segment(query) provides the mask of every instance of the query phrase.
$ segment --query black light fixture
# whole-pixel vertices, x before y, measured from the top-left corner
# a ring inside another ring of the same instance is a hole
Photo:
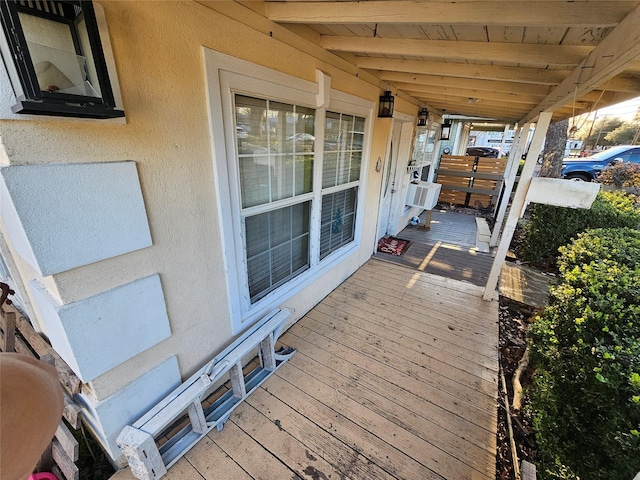
[[[12,107],[14,113],[96,118],[112,118],[124,116],[124,112],[116,107],[92,2],[88,0],[32,0],[28,1],[0,0],[0,17],[3,33],[0,39],[0,49],[18,103]]]
[[[418,121],[417,125],[420,126],[427,126],[428,118],[428,109],[424,107],[422,108],[421,108],[418,114]]]
[[[385,90],[383,95],[379,97],[379,109],[378,118],[392,118],[394,109],[394,97],[389,89],[389,85],[387,83],[387,90]]]
[[[440,139],[443,140],[449,140],[451,131],[452,124],[447,120],[445,120],[441,127],[441,134]]]

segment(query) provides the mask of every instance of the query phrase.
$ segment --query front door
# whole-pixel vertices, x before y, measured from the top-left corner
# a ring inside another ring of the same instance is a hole
[[[395,234],[395,219],[393,213],[393,207],[394,195],[398,190],[397,166],[401,131],[401,122],[395,121],[393,126],[392,135],[386,159],[385,160],[383,170],[383,179],[380,208],[377,233],[377,240],[388,234]]]

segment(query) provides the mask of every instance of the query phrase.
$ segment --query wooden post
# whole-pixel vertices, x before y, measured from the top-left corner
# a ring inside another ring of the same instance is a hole
[[[503,234],[496,252],[483,295],[484,300],[491,301],[494,297],[496,288],[501,270],[518,221],[525,204],[528,191],[537,161],[538,155],[541,150],[552,115],[552,112],[542,112],[539,116],[534,135],[527,155],[525,163],[504,229]]]
[[[432,220],[432,210],[427,210],[424,224],[419,225],[418,227],[419,229],[423,229],[429,231],[430,229],[430,224]]]
[[[4,343],[2,350],[4,352],[15,352],[15,338],[16,318],[16,314],[12,312],[7,312],[3,315],[5,316]]]
[[[41,456],[36,468],[37,472],[50,472],[53,465],[53,458],[52,443],[49,443],[47,447]],[[46,364],[54,366],[55,362],[54,357],[50,355],[44,355],[39,359]]]

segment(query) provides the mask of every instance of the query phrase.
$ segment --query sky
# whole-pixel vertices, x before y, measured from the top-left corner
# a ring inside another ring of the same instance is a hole
[[[640,97],[609,107],[598,109],[598,114],[596,115],[600,118],[606,115],[612,117],[618,117],[624,120],[631,120],[637,111],[640,106]]]

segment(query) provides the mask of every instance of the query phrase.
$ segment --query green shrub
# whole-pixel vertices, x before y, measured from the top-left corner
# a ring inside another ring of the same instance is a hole
[[[541,204],[533,204],[531,211],[531,219],[523,228],[522,244],[519,253],[523,260],[539,265],[553,265],[558,254],[558,248],[570,242],[579,233],[591,228],[620,228],[624,227],[637,228],[640,224],[640,211],[635,204],[635,198],[621,191],[615,191],[609,192],[601,191],[596,198],[590,209],[574,209]]]
[[[550,304],[532,325],[529,337],[532,363],[536,369],[530,393],[533,420],[541,461],[541,478],[573,478],[569,471],[583,479],[632,479],[640,468],[640,232],[630,229],[598,229],[582,233],[575,242],[561,249],[559,263],[561,272],[560,283],[551,289]],[[565,472],[558,473],[561,466]]]
[[[580,233],[576,239],[570,244],[559,248],[558,266],[562,274],[570,272],[575,268],[587,264],[604,260],[611,260],[629,267],[634,267],[639,259],[638,254],[640,250],[640,230],[628,228],[602,228]]]

